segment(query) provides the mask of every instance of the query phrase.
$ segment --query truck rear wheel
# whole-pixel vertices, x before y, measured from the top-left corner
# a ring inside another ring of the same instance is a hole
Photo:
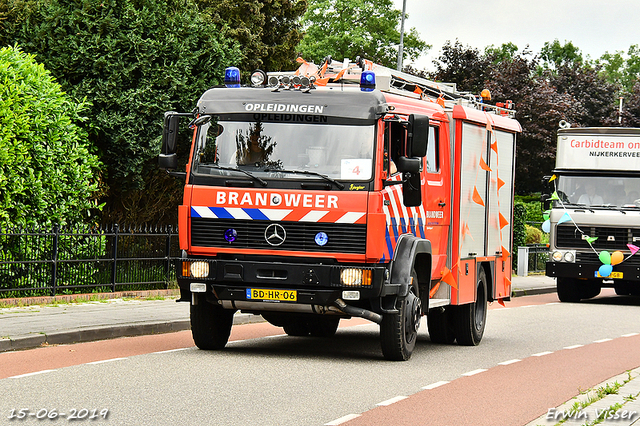
[[[414,269],[412,272],[412,285],[407,296],[400,300],[399,312],[395,314],[384,314],[380,328],[381,340],[381,344],[383,355],[387,360],[402,361],[408,360],[411,356],[416,344],[419,326],[422,312],[417,283],[417,274]]]
[[[191,303],[190,314],[192,336],[195,343],[198,348],[204,350],[216,350],[224,348],[229,338],[231,329],[233,322],[234,311],[224,309],[220,306],[207,302],[204,296],[200,297],[194,295],[198,298],[195,305]]]
[[[476,289],[476,302],[459,306],[456,307],[456,336],[458,344],[466,346],[475,346],[479,344],[483,336],[485,328],[487,311],[487,280],[485,271],[481,268],[478,274]]]
[[[433,343],[452,344],[455,340],[455,327],[452,307],[446,307],[444,308],[436,308],[429,311],[427,318],[428,331],[430,338]]]

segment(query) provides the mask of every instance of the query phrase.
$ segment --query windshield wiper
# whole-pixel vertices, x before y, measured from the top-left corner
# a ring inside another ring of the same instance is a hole
[[[317,172],[305,170],[297,170],[275,169],[265,169],[264,172],[280,172],[284,173],[303,174],[316,176],[320,177],[325,180],[334,184],[340,189],[344,189],[345,186],[343,184],[328,176]]]
[[[213,164],[214,165],[207,165],[210,167],[217,169],[223,170],[240,172],[259,182],[262,186],[267,186],[268,184],[266,181],[257,176],[256,176],[248,171],[237,168],[221,166]]]

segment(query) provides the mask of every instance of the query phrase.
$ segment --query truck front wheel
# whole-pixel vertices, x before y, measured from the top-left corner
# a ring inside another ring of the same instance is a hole
[[[395,314],[384,314],[380,328],[381,340],[381,344],[383,355],[387,360],[404,361],[409,359],[415,347],[422,313],[421,304],[418,291],[418,287],[417,274],[414,269],[412,272],[412,284],[406,297],[400,300],[399,312]]]
[[[195,295],[197,296],[196,304],[191,304],[190,313],[192,336],[195,343],[198,348],[204,350],[216,350],[224,348],[229,338],[231,329],[233,322],[234,311],[224,309],[220,306],[207,302],[204,296]]]
[[[466,304],[456,307],[456,337],[459,345],[470,346],[475,346],[479,344],[482,338],[485,329],[487,310],[487,280],[485,271],[481,268],[478,274],[476,289],[476,299],[475,303]]]

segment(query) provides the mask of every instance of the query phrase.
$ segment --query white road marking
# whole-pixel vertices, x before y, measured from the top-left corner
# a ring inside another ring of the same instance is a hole
[[[471,376],[488,370],[484,369],[475,369],[477,370],[470,371],[462,374],[462,376]]]
[[[578,345],[575,345],[564,347],[564,349],[573,349],[578,348],[583,346],[585,345],[580,344],[576,344]]]
[[[35,372],[18,375],[9,377],[7,378],[13,379],[26,377],[51,372],[57,370],[43,370],[41,371]]]
[[[511,360],[510,360],[498,363],[498,365],[509,365],[514,363],[522,361],[519,359],[513,359]]]
[[[361,416],[359,415],[361,414],[349,414],[325,424],[325,426],[336,426]]]
[[[126,357],[124,358],[120,357],[122,358],[115,358],[111,359],[103,360],[92,362],[86,363],[92,365],[105,363],[110,362],[127,359]]]
[[[638,335],[640,333],[631,333],[623,335],[620,337],[630,337]]]
[[[378,406],[387,406],[399,401],[403,400],[407,398],[406,396],[397,396],[395,397],[390,399],[376,404]]]
[[[438,387],[449,383],[449,381],[439,381],[423,387],[421,388],[425,390],[433,389]]]
[[[552,353],[554,352],[548,351],[544,352],[541,352],[536,354],[532,354],[532,356],[538,356],[536,357],[547,355]]]
[[[610,338],[603,338],[605,339],[596,340],[592,343],[601,343],[613,340]]]
[[[179,348],[177,349],[168,350],[155,352],[151,353],[153,354],[161,354],[175,352],[187,350],[192,348]]]

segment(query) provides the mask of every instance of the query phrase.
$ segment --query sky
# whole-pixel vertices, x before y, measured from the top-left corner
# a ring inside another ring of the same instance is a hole
[[[432,62],[439,54],[445,42],[449,39],[454,45],[456,38],[464,46],[470,46],[481,50],[490,45],[498,46],[511,41],[521,50],[528,46],[533,53],[538,53],[545,43],[557,39],[563,44],[568,41],[595,60],[606,52],[627,51],[632,44],[640,44],[640,0],[438,0],[406,0],[406,10],[405,31],[412,27],[416,28],[422,40],[433,46],[431,50],[413,63],[417,69],[433,70]],[[393,0],[396,9],[402,10],[404,0]],[[412,62],[405,61],[403,66]]]

